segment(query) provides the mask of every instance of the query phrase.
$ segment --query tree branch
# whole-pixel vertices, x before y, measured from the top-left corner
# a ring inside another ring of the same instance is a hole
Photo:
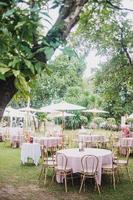
[[[64,42],[71,30],[77,22],[79,20],[79,16],[82,10],[84,5],[89,1],[87,0],[64,0],[64,3],[61,7],[59,12],[59,16],[56,21],[52,28],[49,30],[45,38],[46,42],[50,44],[50,46],[53,50],[53,53],[59,46],[62,42]],[[43,46],[44,48],[44,45]]]
[[[120,36],[121,38],[121,42],[120,40],[122,48],[125,53],[126,56],[128,60],[130,65],[132,65],[132,60],[128,51],[127,47],[124,42],[123,30],[124,29],[120,28],[121,32]]]
[[[112,4],[110,0],[105,0],[107,4],[108,4],[113,8],[117,9],[118,10],[123,10],[131,12],[133,12],[133,9],[125,8],[123,6],[123,8],[113,4],[113,2]]]

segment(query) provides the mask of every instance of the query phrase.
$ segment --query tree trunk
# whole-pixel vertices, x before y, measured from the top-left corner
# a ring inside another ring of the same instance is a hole
[[[14,83],[15,79],[15,77],[14,76],[10,76],[12,77],[8,77],[4,82],[4,80],[0,80],[0,121],[1,121],[4,111],[7,105],[10,101],[14,95],[17,91],[17,90]]]

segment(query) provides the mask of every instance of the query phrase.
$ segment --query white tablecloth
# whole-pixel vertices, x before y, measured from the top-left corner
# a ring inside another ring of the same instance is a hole
[[[32,158],[36,166],[37,165],[38,165],[41,154],[40,144],[36,143],[23,143],[21,149],[21,160],[23,164],[27,162],[28,158]]]
[[[97,156],[99,161],[98,170],[98,177],[97,175],[98,184],[101,185],[101,179],[102,169],[102,165],[107,164],[112,164],[112,152],[109,150],[104,149],[88,148],[84,149],[84,151],[79,151],[79,149],[77,148],[72,148],[74,149],[69,149],[61,150],[57,151],[57,153],[61,153],[65,154],[68,160],[67,167],[72,168],[73,172],[74,173],[81,172],[82,169],[81,164],[81,158],[85,155],[93,155]],[[62,182],[62,177],[56,176],[57,182]],[[60,163],[58,163],[56,164],[60,165]]]
[[[62,137],[39,137],[41,138],[37,137],[34,137],[33,140],[33,142],[38,143],[41,145],[45,146],[47,148],[51,147],[55,147],[61,144],[62,142]]]

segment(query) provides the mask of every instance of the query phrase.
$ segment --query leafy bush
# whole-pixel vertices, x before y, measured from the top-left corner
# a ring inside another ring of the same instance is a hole
[[[100,124],[106,121],[105,120],[105,119],[101,117],[96,117],[91,121],[94,123],[99,127],[100,127]]]
[[[107,118],[106,125],[105,124],[105,129],[110,130],[118,131],[119,129],[119,127],[116,123],[116,122],[115,118]]]
[[[81,114],[77,112],[76,111],[75,116],[68,118],[66,118],[65,123],[65,128],[70,129],[76,129],[81,128],[82,125],[85,126],[88,124],[88,120],[87,117],[81,115]]]

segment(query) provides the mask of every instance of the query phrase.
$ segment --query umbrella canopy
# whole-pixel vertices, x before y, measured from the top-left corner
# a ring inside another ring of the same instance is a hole
[[[50,114],[47,116],[51,118],[55,118],[62,117],[60,118],[65,117],[71,117],[75,115],[73,114],[64,112],[62,115],[62,112],[54,112]]]
[[[4,112],[3,116],[8,117],[19,117],[24,118],[25,116],[22,112],[18,110],[11,107],[7,107]]]
[[[58,111],[54,110],[53,109],[53,108],[49,106],[46,106],[41,108],[40,107],[40,111],[46,113],[54,113]]]
[[[19,111],[26,112],[41,112],[41,110],[39,109],[35,109],[27,106],[27,107],[22,108],[18,109]]]
[[[55,111],[59,111],[74,110],[84,110],[87,108],[77,105],[68,103],[64,101],[61,102],[56,104],[52,104],[48,106],[42,108],[40,109],[46,111],[44,110],[48,111],[52,110],[51,111],[57,110]]]
[[[82,111],[84,112],[97,113],[110,113],[107,111],[102,110],[95,108],[91,109]]]
[[[129,115],[128,119],[133,119],[133,113],[130,115]]]

